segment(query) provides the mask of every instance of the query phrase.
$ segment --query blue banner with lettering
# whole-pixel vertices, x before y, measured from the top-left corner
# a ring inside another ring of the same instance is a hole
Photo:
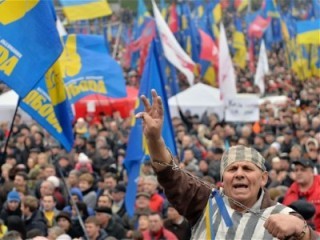
[[[21,97],[26,96],[30,90],[34,88],[37,83],[54,63],[62,52],[62,45],[56,27],[56,18],[53,6],[51,1],[30,0],[26,1],[20,1],[2,0],[0,3],[0,79],[16,92]]]
[[[96,93],[110,97],[117,98],[126,97],[126,92],[125,81],[121,66],[110,56],[103,36],[93,35],[69,35],[64,37],[65,48],[60,58],[64,71],[64,80],[70,102],[74,103],[85,96]]]
[[[57,61],[49,70],[35,88],[31,90],[28,94],[20,103],[20,107],[36,121],[58,141],[62,144],[67,151],[70,151],[73,145],[74,140],[72,126],[73,116],[70,103],[68,99],[64,83],[62,77],[62,70],[60,61]]]

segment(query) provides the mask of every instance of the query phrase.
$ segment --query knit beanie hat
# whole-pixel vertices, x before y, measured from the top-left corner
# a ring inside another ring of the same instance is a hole
[[[265,160],[258,151],[252,148],[246,147],[242,145],[238,145],[236,146],[230,147],[222,156],[221,160],[220,175],[222,179],[222,177],[225,170],[228,166],[235,162],[244,161],[252,162],[253,163],[263,171],[266,171],[265,165]]]
[[[13,201],[20,202],[21,198],[20,200],[20,196],[18,192],[14,189],[12,191],[8,193],[7,197],[7,201],[9,202]]]

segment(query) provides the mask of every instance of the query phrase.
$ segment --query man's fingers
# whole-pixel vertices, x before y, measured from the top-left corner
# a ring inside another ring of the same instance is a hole
[[[142,101],[146,111],[149,111],[151,109],[151,105],[149,101],[146,97],[145,95],[141,95],[141,99]]]
[[[161,115],[159,116],[163,116],[164,113],[162,100],[160,96],[158,96],[156,100],[157,107],[158,113]]]

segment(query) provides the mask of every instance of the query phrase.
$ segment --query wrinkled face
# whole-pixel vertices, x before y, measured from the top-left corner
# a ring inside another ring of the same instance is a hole
[[[162,228],[163,224],[162,220],[159,215],[155,214],[157,215],[150,215],[148,219],[149,219],[149,230],[152,232],[157,232]]]
[[[255,202],[256,202],[258,194],[260,188],[264,187],[267,182],[268,176],[267,172],[263,172],[254,164],[250,162],[246,161],[239,161],[233,163],[226,168],[223,174],[223,181],[224,191],[226,195],[237,201],[238,201],[248,207],[252,207]]]
[[[309,167],[305,167],[299,164],[296,164],[294,170],[296,174],[296,178],[295,181],[300,185],[307,185],[311,184],[312,181],[314,176],[313,171],[313,169]]]

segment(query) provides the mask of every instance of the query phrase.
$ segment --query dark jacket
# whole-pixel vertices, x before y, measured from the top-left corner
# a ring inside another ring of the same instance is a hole
[[[98,240],[105,240],[109,235],[104,231],[106,230],[101,229],[99,233],[99,236],[95,239]]]
[[[25,223],[26,229],[27,232],[33,229],[38,229],[45,235],[43,236],[47,236],[47,223],[45,218],[42,212],[38,210],[36,210],[29,219],[25,219]]]
[[[175,234],[178,239],[181,240],[189,240],[191,236],[191,227],[187,220],[185,218],[180,225],[172,222],[170,219],[166,219],[164,222],[164,227],[168,230]]]
[[[7,203],[5,203],[1,211],[0,216],[0,220],[1,218],[4,222],[6,226],[7,225],[7,221],[9,216],[13,216],[13,215],[21,217],[22,215],[22,213],[20,207],[20,203],[18,207],[15,211],[10,211],[8,208]]]
[[[116,238],[117,239],[122,239],[126,238],[126,231],[122,225],[118,223],[114,220],[114,217],[112,217],[109,221],[109,223],[107,227],[104,230],[107,232],[108,236],[112,236]]]
[[[205,208],[208,200],[211,193],[211,189],[200,180],[195,179],[194,177],[182,171],[178,170],[173,170],[172,167],[168,167],[158,172],[157,173],[159,183],[165,190],[166,195],[169,201],[173,206],[181,215],[185,216],[192,226],[194,226],[202,215]],[[272,201],[267,191],[266,191],[262,200],[261,209],[267,208],[276,204],[276,202]],[[314,240],[318,239],[318,235],[314,231],[310,229],[311,233],[311,239]],[[302,218],[298,213],[294,212],[292,213],[296,216]]]

